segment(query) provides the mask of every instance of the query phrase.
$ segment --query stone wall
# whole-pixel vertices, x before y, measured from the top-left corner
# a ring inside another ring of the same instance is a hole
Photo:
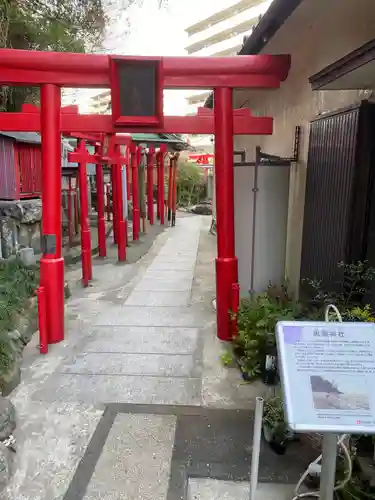
[[[40,199],[34,199],[32,200],[10,201],[0,201],[0,236],[1,248],[0,257],[7,258],[14,254],[21,248],[30,247],[34,249],[35,254],[40,254],[41,250],[41,228],[42,204]]]

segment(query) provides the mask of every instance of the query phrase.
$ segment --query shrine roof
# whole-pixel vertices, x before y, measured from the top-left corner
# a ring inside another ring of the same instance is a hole
[[[246,39],[238,54],[239,55],[254,55],[259,54],[262,50],[273,37],[294,11],[302,2],[304,0],[274,0],[268,9],[262,17],[251,33]]]
[[[40,134],[39,134],[35,132],[0,132],[0,135],[13,139],[17,142],[33,144],[39,144],[41,143],[41,139]]]
[[[131,136],[133,141],[139,143],[164,144],[169,144],[174,149],[180,151],[190,149],[189,143],[185,142],[179,134],[165,134],[147,133],[149,134],[141,133],[132,133]]]

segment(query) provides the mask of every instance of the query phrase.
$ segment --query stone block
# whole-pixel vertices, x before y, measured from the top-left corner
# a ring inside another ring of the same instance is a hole
[[[85,352],[108,352],[106,353],[118,352],[166,354],[192,354],[197,348],[199,330],[192,328],[148,327],[133,327],[135,326],[123,327],[112,327],[108,329],[104,327],[98,327],[93,330],[90,340],[85,347]]]
[[[200,379],[169,377],[135,376],[105,375],[83,375],[55,374],[46,381],[42,388],[34,392],[33,399],[41,401],[78,402],[92,404],[124,403],[200,405]]]
[[[86,353],[76,356],[74,360],[68,364],[63,365],[60,370],[63,373],[94,375],[130,375],[168,377],[196,377],[200,375],[200,367],[192,355],[176,355],[147,353],[143,354],[139,353],[113,353],[109,355],[105,352],[103,353]]]
[[[102,454],[97,464],[84,500],[165,500],[168,490],[170,465],[176,424],[176,417],[172,415],[119,414],[116,418],[109,434]],[[108,487],[108,477],[112,486]]]
[[[16,413],[15,408],[11,401],[5,398],[0,396],[0,441],[7,439],[13,432],[16,426]]]
[[[158,291],[134,290],[126,301],[126,305],[130,306],[161,306],[176,307],[187,306],[189,302],[191,284],[185,291]]]

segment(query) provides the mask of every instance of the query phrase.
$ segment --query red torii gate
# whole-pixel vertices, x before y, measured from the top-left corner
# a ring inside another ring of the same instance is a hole
[[[60,134],[65,132],[76,133],[100,133],[133,132],[134,128],[159,133],[180,133],[215,134],[215,170],[217,201],[217,237],[218,255],[216,261],[217,333],[221,340],[231,340],[229,310],[232,305],[232,288],[238,281],[237,259],[235,255],[234,210],[233,134],[272,134],[272,118],[246,116],[246,110],[232,111],[232,88],[278,88],[281,81],[286,79],[290,66],[290,57],[285,55],[275,56],[264,55],[225,57],[173,57],[153,58],[26,51],[3,48],[0,52],[0,84],[41,86],[41,113],[29,113],[28,125],[24,123],[24,116],[18,113],[4,114],[0,117],[0,130],[41,131],[42,140],[43,190],[42,196],[43,214],[42,224],[44,247],[41,262],[41,284],[46,292],[47,314],[46,322],[51,342],[60,342],[64,337],[64,261],[61,251],[61,177]],[[164,117],[162,113],[162,94],[164,88],[214,88],[214,114],[204,112],[195,117]],[[90,116],[61,113],[61,100],[60,87],[92,87],[112,89],[112,116]],[[153,71],[151,80],[155,83],[153,102],[147,100],[150,90],[143,96],[147,109],[135,110],[130,101],[125,100],[129,89],[133,91],[137,86],[129,87],[132,78],[138,85],[141,78],[137,72],[141,66],[148,71]]]

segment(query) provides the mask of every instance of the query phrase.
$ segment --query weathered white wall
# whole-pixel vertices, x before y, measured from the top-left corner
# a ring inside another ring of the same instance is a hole
[[[289,188],[289,169],[285,167],[258,167],[258,177],[256,197],[255,237],[254,258],[254,268],[253,291],[260,292],[267,286],[270,281],[274,283],[282,281],[284,276],[285,250],[285,239],[287,224]],[[255,167],[235,167],[235,197],[236,251],[239,262],[239,275],[241,291],[241,295],[245,296],[251,289],[252,244],[253,234],[253,218]],[[246,151],[249,157],[250,151]]]
[[[235,149],[246,149],[248,159],[254,159],[256,145],[260,145],[265,152],[285,156],[292,156],[295,125],[301,125],[301,154],[299,164],[292,167],[289,177],[284,170],[261,173],[262,184],[259,193],[261,201],[257,236],[256,269],[255,273],[257,288],[266,287],[269,281],[275,281],[285,273],[294,289],[298,290],[300,264],[306,169],[308,146],[309,122],[317,115],[325,111],[337,109],[359,101],[365,93],[354,91],[336,91],[312,92],[307,78],[374,37],[375,15],[375,0],[304,0],[262,52],[271,54],[288,53],[293,57],[289,77],[278,90],[258,91],[239,91],[235,93],[235,107],[247,105],[255,115],[274,116],[274,132],[273,136],[253,137],[236,137]],[[251,226],[253,169],[237,168],[235,172],[236,226],[236,251],[239,258],[240,284],[243,292],[248,289],[250,279],[251,255]],[[289,202],[286,194],[289,189]]]

